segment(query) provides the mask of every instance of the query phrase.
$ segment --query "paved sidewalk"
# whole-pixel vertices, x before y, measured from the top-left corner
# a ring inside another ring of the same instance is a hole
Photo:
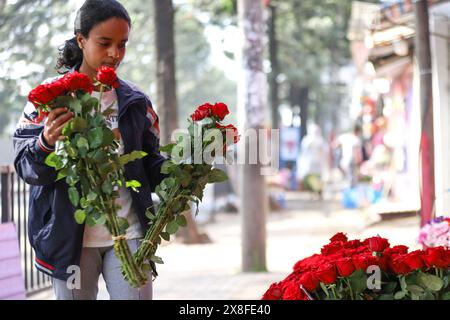
[[[324,201],[312,200],[308,194],[293,192],[287,194],[287,208],[281,211],[270,213],[267,219],[267,273],[240,273],[241,261],[241,240],[240,215],[233,213],[222,213],[214,215],[214,221],[200,227],[212,240],[211,244],[185,245],[174,240],[161,246],[158,250],[158,254],[166,263],[158,266],[159,277],[154,281],[154,299],[163,300],[176,300],[187,299],[200,300],[259,299],[271,283],[282,280],[290,273],[295,262],[314,253],[319,252],[321,247],[328,242],[329,238],[337,232],[346,232],[349,238],[363,238],[378,235],[388,238],[392,244],[406,244],[412,249],[419,248],[416,241],[419,229],[419,217],[411,217],[382,221],[375,224],[369,215],[360,210],[343,210],[338,201]],[[103,281],[100,285],[99,299],[109,299]],[[39,299],[54,299],[50,291],[45,295]]]

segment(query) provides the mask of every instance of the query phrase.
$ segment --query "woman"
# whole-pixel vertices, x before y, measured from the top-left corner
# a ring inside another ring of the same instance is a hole
[[[28,103],[14,135],[15,159],[16,172],[30,185],[29,224],[29,239],[36,253],[35,266],[41,271],[52,276],[56,299],[97,299],[99,274],[102,274],[111,299],[138,299],[143,300],[152,298],[152,285],[150,280],[144,287],[138,289],[132,288],[123,278],[120,268],[120,263],[114,254],[112,237],[104,226],[90,226],[77,224],[73,216],[74,211],[67,194],[67,184],[62,180],[56,182],[56,171],[44,163],[46,156],[53,151],[56,141],[63,139],[62,129],[74,115],[62,108],[51,111],[46,118],[39,117],[33,105]],[[165,159],[158,153],[159,143],[158,119],[147,96],[131,84],[120,79],[119,87],[103,94],[101,104],[104,109],[114,103],[115,112],[107,120],[116,137],[120,142],[122,152],[128,153],[135,150],[142,150],[148,153],[146,157],[128,164],[125,170],[126,178],[140,181],[142,185],[139,193],[121,188],[117,201],[121,208],[117,214],[127,219],[130,225],[126,234],[131,251],[135,251],[147,228],[149,220],[145,215],[145,210],[152,205],[151,193],[163,178],[159,171]],[[131,26],[131,21],[127,11],[120,3],[114,0],[87,0],[77,13],[74,31],[75,37],[67,41],[60,51],[57,67],[59,74],[76,71],[94,77],[100,65],[118,68],[125,55],[126,47]],[[99,93],[94,91],[92,95],[99,98]]]

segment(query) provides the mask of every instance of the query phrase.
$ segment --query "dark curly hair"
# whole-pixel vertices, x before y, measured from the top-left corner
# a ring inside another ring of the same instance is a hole
[[[127,11],[122,4],[115,0],[87,0],[78,11],[75,21],[74,28],[74,34],[81,33],[86,38],[88,37],[89,33],[94,26],[107,20],[114,17],[126,20],[131,28],[131,20]],[[66,43],[59,48],[59,56],[56,65],[56,70],[61,74],[67,73],[72,68],[82,63],[83,59],[83,51],[79,48],[76,37],[76,36],[64,42]]]

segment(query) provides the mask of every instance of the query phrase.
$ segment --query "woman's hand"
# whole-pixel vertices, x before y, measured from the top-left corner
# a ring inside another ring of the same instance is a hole
[[[69,110],[66,108],[56,108],[51,111],[46,119],[43,134],[46,143],[50,146],[55,146],[57,140],[64,140],[64,136],[60,135],[66,123],[75,115],[71,112],[66,112]]]

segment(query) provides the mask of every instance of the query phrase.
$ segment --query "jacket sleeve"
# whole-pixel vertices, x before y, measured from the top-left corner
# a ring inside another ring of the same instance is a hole
[[[28,102],[14,133],[13,140],[15,156],[14,163],[15,169],[18,175],[27,183],[33,185],[49,185],[55,182],[56,176],[56,171],[45,164],[45,159],[54,149],[47,145],[42,137],[45,117],[39,115],[33,104]]]
[[[167,175],[161,173],[161,167],[164,162],[168,159],[161,155],[159,151],[160,144],[159,143],[159,125],[158,118],[152,107],[151,102],[147,99],[147,105],[146,116],[147,120],[144,128],[144,132],[143,141],[144,151],[149,154],[143,158],[144,166],[145,170],[152,192],[154,192],[156,187]]]

